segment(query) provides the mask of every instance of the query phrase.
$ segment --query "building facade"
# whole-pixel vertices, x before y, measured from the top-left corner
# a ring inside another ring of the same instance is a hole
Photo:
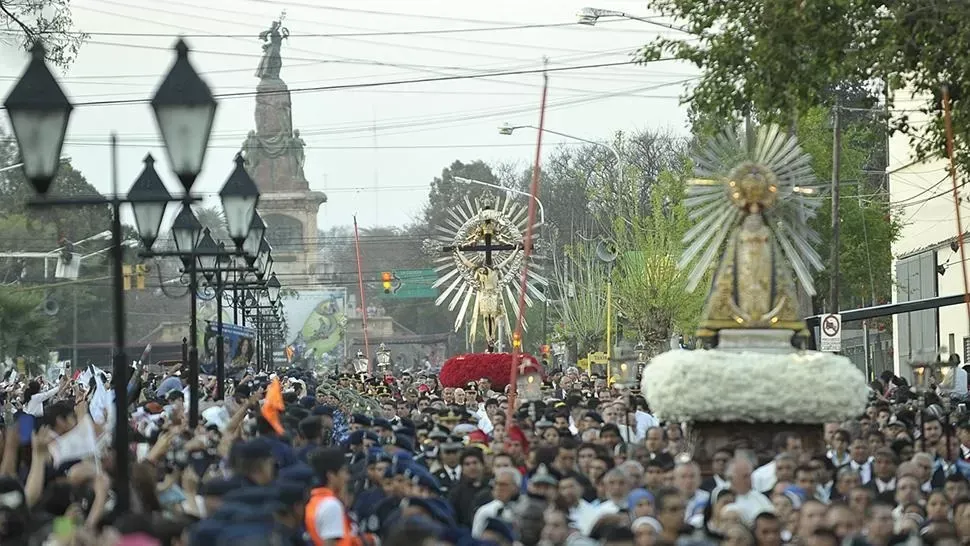
[[[893,134],[889,143],[890,156],[888,172],[891,212],[902,225],[900,236],[893,246],[894,303],[963,293],[965,287],[956,236],[958,231],[947,158],[937,157],[916,163],[909,135]],[[959,354],[966,363],[970,344],[970,327],[966,309],[961,305],[897,315],[893,317],[893,362],[896,373],[904,377],[911,377],[909,362],[934,359],[943,346],[949,352]],[[914,98],[911,94],[897,94],[895,107],[908,115],[910,127],[921,127],[930,121],[927,116],[916,110],[926,101]],[[970,207],[966,206],[967,189],[959,189],[964,223],[970,216]]]

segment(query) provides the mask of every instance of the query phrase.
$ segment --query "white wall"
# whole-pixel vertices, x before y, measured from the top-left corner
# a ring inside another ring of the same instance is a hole
[[[894,258],[918,250],[939,245],[958,234],[952,195],[952,183],[948,173],[948,162],[942,157],[914,164],[913,150],[908,136],[897,134],[890,138],[889,185],[893,216],[903,224],[901,235],[892,248]],[[937,277],[939,296],[957,294],[964,291],[959,254],[951,251],[945,243],[938,249],[937,264],[947,264],[947,273]],[[955,348],[962,356],[962,338],[970,334],[965,306],[954,306],[939,310],[940,342],[945,345],[951,332],[955,335]],[[911,126],[921,128],[927,123],[927,116],[916,111],[923,102],[913,99],[912,94],[896,94],[896,113],[908,113]],[[908,366],[899,360],[898,322],[894,316],[894,364],[897,374],[908,376]],[[961,207],[964,232],[970,225],[970,207],[965,204]],[[966,203],[967,190],[962,188],[961,195]],[[892,272],[895,280],[895,259]],[[898,299],[894,290],[893,301]]]

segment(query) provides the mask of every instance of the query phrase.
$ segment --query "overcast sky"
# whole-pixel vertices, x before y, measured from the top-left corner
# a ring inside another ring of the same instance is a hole
[[[85,102],[149,98],[174,57],[170,48],[180,33],[194,50],[191,59],[216,94],[254,92],[261,49],[257,36],[285,9],[290,38],[284,44],[282,78],[291,89],[430,78],[492,71],[538,69],[546,56],[551,68],[627,61],[636,48],[665,30],[636,20],[602,21],[594,27],[576,25],[498,30],[494,27],[574,23],[576,12],[593,0],[493,0],[487,2],[424,0],[304,0],[300,2],[257,0],[73,0],[71,4],[78,28],[91,34],[73,67],[60,79],[66,92],[78,106],[71,121],[65,150],[75,165],[99,191],[110,190],[108,135],[117,131],[121,144],[119,171],[123,191],[140,172],[143,155],[153,152],[173,192],[179,184],[168,174],[149,104],[81,105]],[[421,210],[430,181],[454,160],[516,161],[527,167],[534,152],[535,132],[524,130],[507,137],[497,134],[500,124],[537,124],[542,79],[539,74],[292,93],[294,124],[306,142],[306,174],[312,188],[327,192],[329,203],[320,208],[319,227],[350,224],[355,213],[362,226],[402,224]],[[606,140],[616,130],[669,129],[686,135],[685,109],[678,104],[685,80],[697,74],[691,66],[667,62],[643,66],[625,66],[550,73],[546,128],[594,140]],[[206,164],[195,191],[210,198],[221,186],[232,167],[231,160],[253,125],[254,97],[245,95],[221,98]],[[9,45],[0,50],[0,83],[4,97],[22,70],[27,56]],[[591,5],[650,17],[641,1],[603,0]],[[438,30],[457,30],[438,34],[389,35],[380,33]],[[547,152],[565,139],[550,135],[543,145]]]

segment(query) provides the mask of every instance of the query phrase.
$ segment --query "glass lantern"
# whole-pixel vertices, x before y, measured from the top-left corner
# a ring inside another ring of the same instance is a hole
[[[367,356],[359,349],[353,362],[354,370],[358,374],[367,372],[369,362]]]
[[[647,350],[645,345],[642,341],[638,342],[634,349],[635,350],[636,360],[637,377],[641,376],[647,364],[648,360]]]
[[[909,362],[913,375],[913,385],[917,391],[923,391],[927,390],[932,374],[932,365],[924,362]]]
[[[516,386],[518,395],[523,402],[531,402],[541,399],[542,377],[537,367],[531,363],[527,363],[519,364],[519,371]]]
[[[382,375],[386,375],[390,373],[390,366],[391,358],[390,351],[383,342],[381,343],[377,352],[377,366]]]
[[[639,374],[639,367],[637,362],[621,362],[616,367],[617,372],[615,376],[615,381],[621,386],[631,389],[635,387]]]

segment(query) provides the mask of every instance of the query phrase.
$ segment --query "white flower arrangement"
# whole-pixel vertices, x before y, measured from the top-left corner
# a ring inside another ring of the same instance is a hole
[[[784,354],[721,351],[715,350],[675,350],[658,355],[646,366],[641,379],[641,388],[651,408],[658,418],[675,421],[764,422],[807,424],[839,421],[863,414],[868,400],[868,388],[864,375],[845,357],[819,352],[799,352]]]

